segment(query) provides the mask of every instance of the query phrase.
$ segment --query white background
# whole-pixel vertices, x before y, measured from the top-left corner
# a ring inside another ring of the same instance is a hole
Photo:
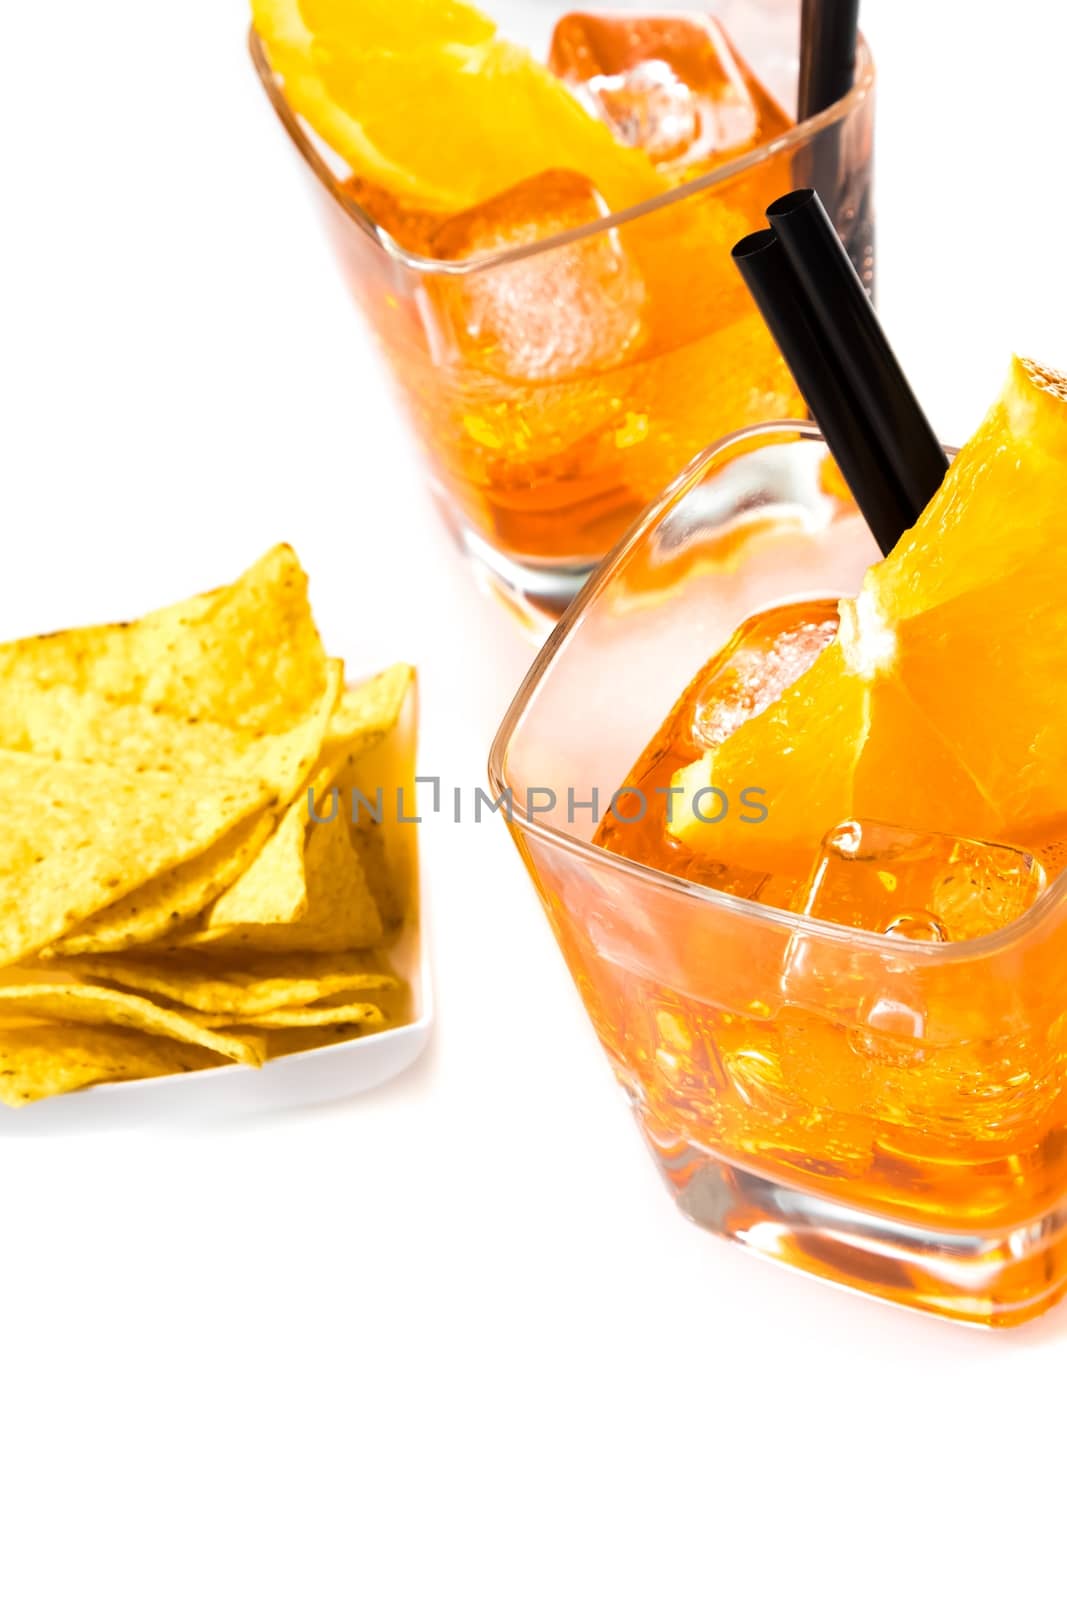
[[[72,1597],[633,1596],[789,1593],[1025,1593],[1058,1571],[1067,1393],[1067,1310],[1013,1334],[985,1335],[892,1311],[746,1258],[683,1222],[660,1185],[589,1027],[502,825],[458,826],[428,825],[440,1022],[434,1049],[405,1079],[344,1106],[188,1133],[157,1126],[42,1136],[28,1111],[0,1121],[0,1592],[14,1600]],[[410,449],[319,236],[293,160],[244,58],[242,0],[24,4],[4,16],[0,631],[8,635],[131,613],[231,577],[278,537],[294,540],[330,647],[362,666],[410,655],[424,674],[423,767],[470,791],[530,647],[469,582],[435,525]],[[1063,235],[1063,31],[1045,0],[994,7],[948,0],[866,0],[866,23],[880,61],[880,269],[882,314],[917,389],[946,437],[964,437],[996,390],[1012,347],[1067,361]]]

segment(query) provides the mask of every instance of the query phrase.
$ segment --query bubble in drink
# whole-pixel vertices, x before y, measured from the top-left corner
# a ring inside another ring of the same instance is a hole
[[[827,834],[809,880],[794,900],[794,908],[820,920],[922,942],[945,943],[977,938],[1006,926],[1029,910],[1048,881],[1040,861],[1023,849],[936,833],[919,833],[877,821],[848,820]]]
[[[554,31],[549,64],[592,112],[602,118],[622,142],[641,148],[672,177],[697,175],[776,137],[791,125],[788,117],[739,55],[716,19],[695,14],[654,17],[574,13],[563,17]]]
[[[432,290],[437,323],[459,355],[496,374],[533,383],[569,379],[614,366],[642,338],[646,284],[615,229],[601,229],[588,236],[467,275],[437,279]],[[601,222],[609,214],[607,205],[588,179],[576,173],[559,171],[540,174],[443,224],[431,238],[434,257],[457,261],[536,244],[570,230]]]
[[[1028,840],[1028,847],[1042,865],[1050,882],[1055,880],[1067,867],[1067,839],[1060,838]]]

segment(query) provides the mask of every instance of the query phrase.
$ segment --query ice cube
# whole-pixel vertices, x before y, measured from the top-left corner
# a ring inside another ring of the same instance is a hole
[[[613,228],[600,228],[585,237],[463,275],[437,279],[432,290],[438,323],[456,353],[501,376],[535,383],[570,379],[615,366],[642,338],[646,288],[640,272]],[[553,170],[528,179],[479,206],[449,219],[432,236],[432,255],[456,261],[537,244],[569,230],[602,223],[609,209],[588,179],[576,173]]]
[[[1043,866],[1026,850],[935,833],[918,833],[876,821],[848,820],[827,834],[810,878],[794,902],[794,908],[820,920],[923,942],[954,942],[981,937],[1013,922],[1032,905],[1048,881]]]
[[[695,95],[664,60],[640,61],[624,73],[594,77],[583,88],[623,143],[644,149],[655,163],[664,164],[685,156],[693,149],[700,135],[700,120]]]
[[[714,18],[697,14],[651,17],[573,13],[562,18],[554,30],[549,66],[624,143],[643,148],[654,162],[673,176],[692,176],[738,156],[785,131],[791,121],[735,50],[724,29]]]
[[[690,684],[622,786],[634,791],[620,798],[601,824],[594,842],[613,852],[681,877],[742,897],[780,906],[787,904],[796,884],[747,869],[737,869],[706,854],[693,851],[668,830],[669,790],[676,772],[719,744],[742,723],[761,712],[801,676],[836,634],[838,623],[837,602],[820,598],[777,607],[747,619]],[[727,796],[728,804],[743,805],[742,795]]]
[[[716,748],[741,724],[759,714],[797,681],[835,636],[839,620],[836,601],[818,600],[768,610],[747,620],[693,687],[689,716],[692,739],[697,748],[689,760],[710,749]]]
[[[795,896],[790,908],[839,927],[891,935],[900,954],[876,953],[860,942],[799,926],[791,937],[782,966],[781,997],[788,1025],[803,1034],[817,1017],[833,1021],[863,1070],[914,1078],[918,1064],[928,1073],[944,1048],[989,1026],[967,1008],[982,1012],[982,1000],[960,980],[930,981],[930,970],[908,952],[908,943],[941,944],[978,938],[1009,925],[1032,905],[1046,884],[1044,869],[1026,850],[935,833],[919,833],[877,821],[848,820],[827,834],[808,882]],[[911,1090],[901,1089],[901,1107]]]

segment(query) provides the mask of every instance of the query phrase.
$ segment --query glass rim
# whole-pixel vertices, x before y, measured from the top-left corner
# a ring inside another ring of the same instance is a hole
[[[518,829],[602,869],[608,868],[649,887],[695,901],[755,925],[762,924],[863,949],[877,955],[924,965],[945,966],[993,956],[1029,938],[1067,896],[1067,871],[1045,889],[1027,911],[1002,928],[974,939],[942,943],[903,940],[888,934],[848,928],[801,913],[747,900],[610,852],[523,811],[513,796],[508,818]],[[789,443],[799,440],[826,443],[821,432],[811,421],[784,419],[755,424],[732,432],[701,450],[640,516],[577,595],[534,660],[507,709],[491,744],[488,761],[488,779],[494,802],[499,803],[507,790],[505,768],[507,755],[524,714],[546,674],[586,612],[611,584],[620,568],[666,514],[699,484],[711,462],[743,441],[759,439]],[[957,450],[946,446],[951,459]]]
[[[843,121],[873,90],[876,72],[871,51],[862,33],[858,37],[856,79],[847,94],[819,113],[793,125],[785,133],[705,175],[631,207],[613,211],[598,220],[521,245],[457,261],[427,257],[405,249],[344,190],[342,181],[330,166],[298,113],[288,104],[281,82],[270,64],[267,48],[253,25],[248,30],[248,48],[256,73],[278,118],[307,166],[335,203],[384,255],[414,275],[463,277],[528,258],[651,215],[719,187],[789,151],[805,146],[815,135]]]

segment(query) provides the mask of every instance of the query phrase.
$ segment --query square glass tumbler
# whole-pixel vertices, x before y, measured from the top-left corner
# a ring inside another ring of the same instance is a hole
[[[728,255],[734,242],[759,225],[769,201],[801,183],[815,182],[868,286],[873,282],[872,148],[874,68],[861,40],[853,90],[839,102],[799,125],[781,116],[774,137],[641,205],[613,213],[576,193],[574,175],[530,180],[524,190],[451,219],[417,214],[348,171],[292,110],[260,40],[252,33],[251,53],[263,87],[303,161],[347,282],[366,318],[415,431],[443,520],[482,576],[539,625],[558,617],[601,558],[706,441],[753,422],[797,415],[799,397]],[[714,9],[756,78],[779,107],[795,108],[800,0],[722,0]],[[501,30],[547,60],[552,30],[566,8],[543,0],[486,0]],[[626,14],[604,20],[613,30],[658,7],[591,2],[582,11]]]
[[[1067,999],[1061,979],[1067,955],[1067,874],[1044,892],[1025,915],[996,933],[948,945],[851,930],[734,897],[607,852],[595,845],[594,790],[600,813],[687,684],[749,614],[790,601],[854,592],[877,551],[812,426],[794,422],[749,428],[704,452],[654,505],[589,584],[542,650],[499,730],[490,758],[490,780],[593,1022],[657,1162],[683,1211],[698,1223],[767,1256],[893,1301],[981,1324],[1013,1324],[1041,1312],[1067,1288]]]

